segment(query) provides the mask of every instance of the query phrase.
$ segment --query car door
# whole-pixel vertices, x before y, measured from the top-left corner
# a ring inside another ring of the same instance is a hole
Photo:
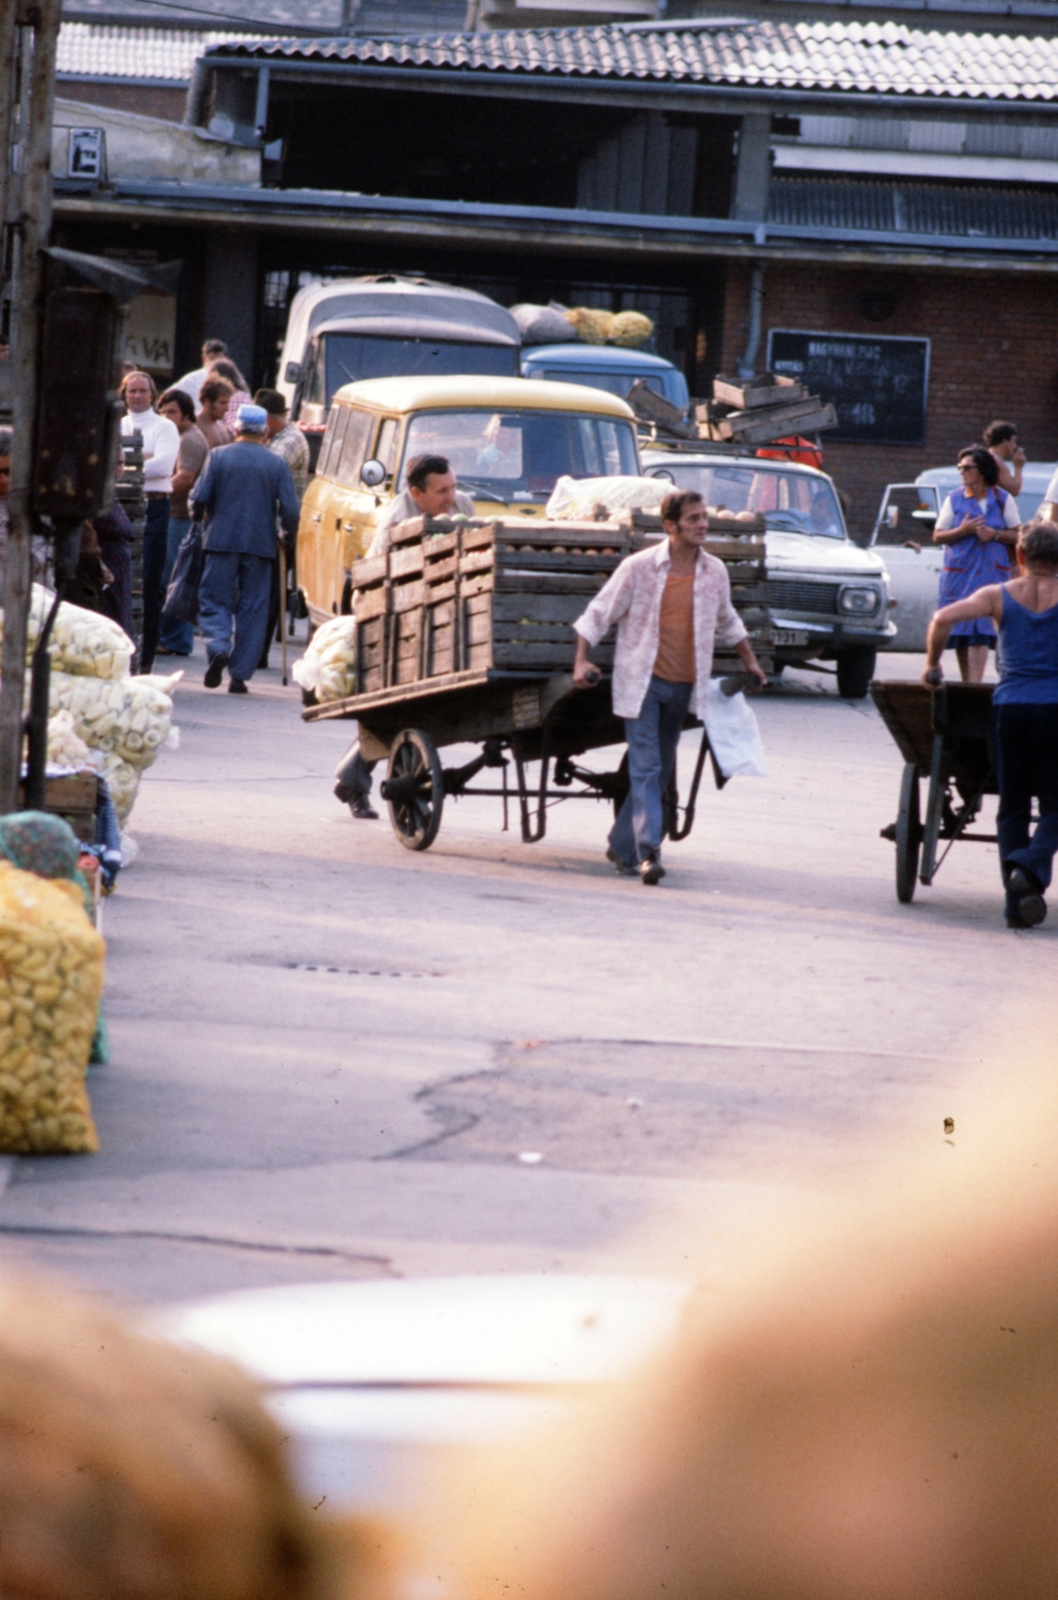
[[[298,585],[306,602],[313,623],[318,625],[334,614],[339,607],[342,588],[334,583],[337,559],[334,503],[338,488],[334,476],[351,414],[351,407],[337,403],[332,407],[315,474],[310,482],[302,503],[297,546]]]
[[[367,553],[382,513],[394,496],[394,462],[401,418],[363,411],[353,406],[336,471],[337,483],[332,509],[337,540],[335,578],[341,596],[339,610],[347,610],[350,602],[349,577],[353,563]],[[360,479],[360,470],[367,459],[379,459],[387,472],[386,480],[375,489],[367,488]]]
[[[933,487],[913,484],[889,484],[885,491],[870,546],[883,560],[889,574],[891,595],[897,602],[892,616],[898,632],[886,646],[887,650],[925,652],[928,624],[937,606],[943,548],[932,543],[932,532],[939,510],[937,490]]]

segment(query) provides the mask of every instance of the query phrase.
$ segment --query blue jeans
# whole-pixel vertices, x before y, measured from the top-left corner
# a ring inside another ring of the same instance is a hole
[[[152,669],[159,634],[160,616],[164,595],[163,584],[169,517],[169,500],[167,496],[148,499],[142,549],[142,598],[143,612],[139,667],[140,673],[149,673]]]
[[[183,656],[190,655],[194,641],[194,625],[176,618],[162,616],[158,644],[171,653]],[[174,565],[181,543],[192,525],[191,519],[169,517],[164,570],[162,580],[163,602],[171,580]]]
[[[210,661],[219,654],[228,657],[230,677],[246,681],[252,677],[262,654],[267,626],[272,579],[273,560],[250,554],[207,551],[199,598],[199,624]]]
[[[1050,885],[1054,855],[1058,850],[1058,704],[1019,704],[996,706],[993,715],[994,747],[1000,799],[997,817],[998,848],[1004,883],[1011,867],[1020,866],[1045,890]],[[1039,801],[1039,823],[1030,838],[1031,803],[1034,794]],[[1007,892],[1007,915],[1017,912],[1017,901]]]
[[[652,676],[639,716],[625,721],[629,768],[630,788],[609,836],[609,845],[615,856],[627,866],[633,866],[659,851],[664,826],[663,797],[672,774],[677,747],[689,706],[693,684],[672,682]]]

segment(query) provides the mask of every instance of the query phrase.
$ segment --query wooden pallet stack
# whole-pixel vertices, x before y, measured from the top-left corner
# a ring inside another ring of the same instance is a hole
[[[770,443],[782,438],[825,431],[837,426],[838,419],[833,406],[810,394],[804,386],[794,379],[766,372],[744,382],[720,376],[714,380],[712,400],[696,407],[695,416],[700,437],[747,447]]]
[[[572,625],[623,558],[662,534],[658,515],[636,510],[619,521],[543,523],[533,518],[506,517],[495,521],[474,520],[457,525],[445,519],[415,519],[395,529],[389,555],[362,560],[353,567],[353,601],[357,627],[357,694],[363,694],[460,672],[552,673],[570,670],[576,642]],[[711,516],[709,549],[728,565],[736,607],[742,611],[762,664],[771,667],[764,573],[764,525]],[[593,660],[606,669],[613,664],[613,635],[593,650]],[[713,668],[718,673],[741,669],[736,656],[720,655]]]

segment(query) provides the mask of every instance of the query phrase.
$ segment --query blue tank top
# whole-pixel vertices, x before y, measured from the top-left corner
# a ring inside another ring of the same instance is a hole
[[[999,659],[1000,680],[993,696],[993,704],[1058,704],[1058,604],[1038,613],[1032,612],[1013,599],[1005,585],[1003,591]]]

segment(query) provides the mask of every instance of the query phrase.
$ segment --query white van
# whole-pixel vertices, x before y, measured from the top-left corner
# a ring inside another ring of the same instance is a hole
[[[938,604],[939,583],[943,559],[943,547],[932,542],[933,527],[946,496],[961,483],[955,466],[926,470],[912,483],[893,483],[886,487],[868,546],[883,558],[889,575],[892,594],[897,603],[893,615],[898,632],[884,648],[894,651],[925,652],[928,624]],[[1016,499],[1023,523],[1037,515],[1058,463],[1029,463],[1023,469],[1023,491]]]

